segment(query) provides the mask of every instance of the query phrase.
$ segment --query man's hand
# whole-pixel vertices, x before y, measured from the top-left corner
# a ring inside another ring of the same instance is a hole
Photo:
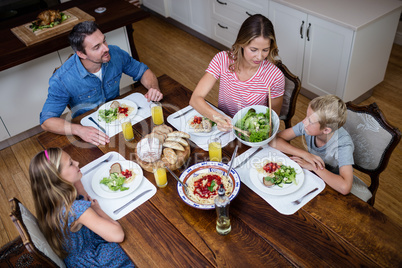
[[[77,135],[86,142],[93,144],[97,146],[101,144],[104,145],[110,142],[110,140],[108,136],[103,132],[93,127],[81,126],[78,131]]]
[[[163,98],[163,94],[157,89],[153,88],[150,88],[146,94],[145,95],[145,96],[149,103],[149,101],[159,101]]]

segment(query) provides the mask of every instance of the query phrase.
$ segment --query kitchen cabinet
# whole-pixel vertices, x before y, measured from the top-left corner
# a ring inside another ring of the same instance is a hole
[[[212,26],[211,38],[216,41],[230,48],[236,40],[237,35],[242,23],[250,16],[256,14],[261,14],[268,17],[269,2],[265,0],[246,1],[244,0],[211,0],[211,16]]]
[[[171,18],[183,24],[204,35],[210,38],[210,22],[209,18],[210,16],[209,1],[189,0],[174,0],[169,2],[169,13]]]
[[[143,0],[142,4],[146,7],[156,12],[165,17],[169,17],[168,0]]]
[[[318,95],[333,94],[343,97],[343,90],[345,85],[354,32],[351,30],[302,12],[271,1],[270,12],[270,18],[274,26],[280,56],[283,62],[289,69],[293,73],[301,78],[302,82],[302,87]]]
[[[0,73],[0,82],[1,86],[0,91],[0,117],[3,121],[0,121],[0,141],[39,125],[39,116],[48,93],[48,81],[55,69],[60,66],[73,52],[70,46],[63,49],[2,71]],[[127,34],[124,26],[111,32],[105,33],[108,44],[114,44],[131,54]],[[120,89],[134,83],[132,78],[124,74],[120,83]],[[2,131],[3,126],[7,132]]]
[[[387,0],[388,10],[385,4],[379,5],[378,2],[369,0],[365,2],[366,7],[371,13],[361,11],[361,1],[356,1],[340,4],[336,0],[332,9],[328,4],[320,6],[315,2],[287,0],[270,1],[269,12],[269,17],[274,25],[280,56],[284,64],[289,68],[291,72],[300,77],[302,82],[302,93],[310,97],[319,95],[334,94],[346,101],[360,101],[368,97],[371,93],[372,88],[383,80],[396,30],[397,24],[401,10],[400,3],[391,0]],[[347,12],[342,12],[347,8],[352,9]]]
[[[0,141],[4,140],[10,137],[10,136],[5,126],[1,117],[0,118]]]

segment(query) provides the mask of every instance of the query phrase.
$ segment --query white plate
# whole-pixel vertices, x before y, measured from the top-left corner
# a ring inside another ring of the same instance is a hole
[[[131,120],[134,118],[138,111],[138,107],[137,104],[132,101],[124,99],[119,99],[115,100],[117,101],[121,104],[125,104],[125,105],[133,107],[135,109],[131,112],[132,113],[123,119],[119,120],[117,119],[109,123],[107,123],[101,119],[99,117],[99,111],[107,109],[106,110],[110,109],[110,106],[114,100],[112,101],[110,101],[102,105],[97,111],[95,117],[97,121],[105,125],[116,125],[120,124],[124,121]]]
[[[296,178],[297,185],[293,183],[291,184],[283,184],[283,187],[278,187],[280,186],[275,185],[271,187],[268,187],[263,184],[263,179],[264,175],[256,170],[253,163],[251,166],[249,176],[250,174],[250,179],[255,186],[260,190],[266,193],[273,195],[286,195],[294,192],[298,190],[302,185],[304,181],[304,173],[301,167],[297,163],[292,160],[288,158],[282,158],[278,161],[279,160],[272,158],[266,157],[259,160],[262,162],[266,160],[274,162],[280,162],[284,165],[289,166],[294,168],[296,172]],[[254,163],[256,162],[251,162]]]
[[[92,179],[91,184],[92,182],[92,187],[95,193],[100,196],[106,198],[119,198],[130,194],[136,190],[140,185],[143,178],[143,172],[140,166],[136,163],[128,160],[122,161],[114,161],[110,163],[103,165],[97,170]],[[123,184],[123,186],[128,187],[130,189],[123,191],[113,191],[109,189],[106,185],[99,183],[105,177],[109,177],[109,171],[112,164],[119,163],[123,170],[132,169],[136,176],[133,181],[127,184]]]
[[[198,113],[198,112],[194,110],[185,115],[185,122],[180,124],[183,125],[183,124],[185,125],[184,132],[186,132],[190,134],[191,135],[204,137],[208,137],[217,133],[220,130],[218,130],[216,125],[212,127],[212,128],[211,132],[197,132],[192,128],[190,126],[189,121],[195,116],[204,117]]]
[[[223,163],[219,162],[208,161],[206,162],[202,162],[194,165],[186,169],[180,176],[180,180],[185,184],[189,178],[195,175],[202,173],[211,172],[226,173],[229,167],[229,166]],[[216,208],[214,204],[210,205],[200,204],[195,202],[188,198],[185,192],[184,187],[181,183],[177,183],[177,188],[179,195],[184,202],[189,205],[195,208],[207,210]],[[240,189],[241,182],[239,174],[233,168],[230,173],[230,177],[232,180],[232,184],[234,185],[233,190],[229,197],[229,200],[232,201],[237,195]]]

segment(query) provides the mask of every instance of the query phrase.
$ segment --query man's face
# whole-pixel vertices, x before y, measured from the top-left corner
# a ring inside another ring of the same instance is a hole
[[[102,64],[103,63],[109,62],[111,58],[109,53],[109,49],[104,35],[99,29],[92,34],[87,36],[86,37],[83,44],[85,54],[80,55],[80,57],[86,60],[88,60],[94,63]]]

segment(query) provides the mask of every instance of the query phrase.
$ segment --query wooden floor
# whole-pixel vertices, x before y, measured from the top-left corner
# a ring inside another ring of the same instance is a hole
[[[149,66],[157,76],[166,74],[190,89],[194,89],[197,83],[202,76],[209,62],[218,50],[187,33],[157,18],[151,17],[134,24],[134,36],[137,49],[141,60]],[[9,217],[9,210],[8,199],[16,197],[32,211],[34,211],[28,176],[28,168],[31,158],[42,149],[34,136],[0,151],[0,246],[18,236],[17,232]],[[402,129],[402,93],[402,46],[394,45],[384,81],[376,86],[372,97],[366,100],[362,104],[376,102],[385,114],[390,123]],[[377,195],[375,207],[401,226],[402,218],[401,213],[401,191],[402,187],[400,165],[402,144],[400,143],[394,152],[387,169],[382,174],[379,189]],[[309,99],[301,95],[298,99],[296,114],[292,121],[293,125],[304,118]],[[208,97],[208,101],[217,105],[217,86]],[[301,146],[300,140],[294,144]],[[285,128],[282,122],[281,129]],[[366,182],[369,180],[363,177]]]

